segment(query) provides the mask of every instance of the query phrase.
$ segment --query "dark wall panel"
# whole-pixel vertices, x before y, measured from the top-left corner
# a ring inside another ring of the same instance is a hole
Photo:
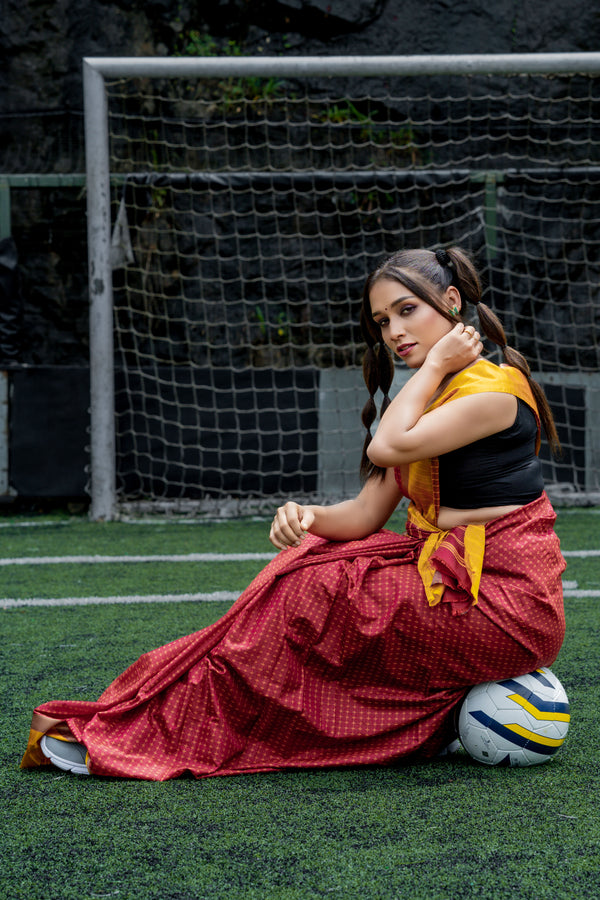
[[[84,497],[87,478],[88,452],[86,448],[89,442],[89,371],[87,367],[57,367],[47,366],[11,371],[9,475],[11,487],[22,497]]]

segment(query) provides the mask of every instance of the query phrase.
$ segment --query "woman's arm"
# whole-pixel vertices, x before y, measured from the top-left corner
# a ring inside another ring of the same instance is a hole
[[[269,539],[279,550],[298,545],[307,532],[311,533],[329,540],[342,541],[361,539],[380,529],[387,521],[401,499],[402,495],[396,483],[393,470],[389,469],[383,479],[374,476],[368,480],[357,497],[331,506],[308,505],[304,506],[294,502],[288,502],[277,510],[271,528]]]
[[[383,467],[398,466],[420,460],[439,456],[504,430],[514,424],[517,412],[517,398],[511,394],[487,392],[451,400],[440,407],[420,416],[413,427],[404,429],[389,406],[367,451],[370,460],[376,465]]]
[[[503,430],[513,424],[517,410],[516,398],[510,394],[490,393],[475,394],[452,401],[428,413],[424,412],[444,380],[472,364],[479,356],[482,347],[478,334],[460,324],[431,348],[423,364],[403,387],[387,409],[367,450],[370,460],[377,466],[391,467],[437,456]]]

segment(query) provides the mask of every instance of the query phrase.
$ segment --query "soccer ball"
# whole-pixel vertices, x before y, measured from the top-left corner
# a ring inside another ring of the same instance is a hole
[[[539,668],[528,674],[496,682],[487,682],[473,687],[467,695],[460,710],[458,725],[460,740],[467,753],[477,761],[490,765],[528,766],[546,762],[556,753],[565,740],[570,720],[568,698],[558,679],[548,668]]]

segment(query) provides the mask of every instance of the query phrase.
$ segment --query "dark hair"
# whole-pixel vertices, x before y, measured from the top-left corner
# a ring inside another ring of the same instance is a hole
[[[464,320],[470,304],[475,307],[479,321],[479,330],[486,338],[500,347],[506,363],[522,372],[526,376],[537,404],[543,428],[552,452],[557,457],[560,452],[560,445],[551,410],[542,388],[532,379],[530,368],[524,356],[507,344],[504,329],[498,317],[482,300],[481,282],[472,258],[463,250],[455,246],[436,253],[425,249],[400,251],[383,262],[369,275],[364,286],[360,319],[361,327],[367,346],[363,362],[363,374],[370,396],[362,411],[362,421],[367,431],[364,443],[360,471],[363,481],[374,475],[384,476],[386,470],[371,463],[366,452],[371,440],[370,428],[376,416],[375,394],[379,388],[383,394],[381,416],[391,402],[388,395],[393,376],[394,366],[392,354],[383,342],[379,325],[373,320],[370,302],[370,293],[374,284],[383,279],[399,282],[416,296],[434,308],[452,324]],[[452,284],[460,293],[462,304],[459,316],[453,316],[442,301],[443,295]]]

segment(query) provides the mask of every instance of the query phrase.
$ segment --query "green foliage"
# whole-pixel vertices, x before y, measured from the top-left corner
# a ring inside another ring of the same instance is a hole
[[[182,56],[188,56],[207,57],[219,55],[218,52],[219,48],[217,43],[211,35],[196,30],[192,30],[181,35],[180,42],[182,49],[175,55]]]
[[[235,78],[233,77],[217,81],[214,94],[220,98],[219,107],[224,114],[241,111],[241,105],[248,103],[252,104],[271,103],[283,94],[283,81],[274,77],[267,78],[253,77]],[[235,40],[219,42],[210,34],[193,29],[181,33],[175,55],[195,57],[238,57],[244,55],[245,48]]]
[[[342,105],[335,105],[328,107],[324,113],[322,113],[320,117],[322,121],[328,121],[334,124],[355,123],[365,124],[372,122],[369,116],[360,112],[355,105],[348,101],[348,102]]]
[[[281,94],[283,89],[283,82],[273,77],[267,79],[258,77],[247,77],[239,79],[231,78],[219,82],[219,86],[222,90],[222,108],[225,113],[237,112],[241,111],[241,104],[249,103],[253,104],[270,103],[277,99]]]
[[[412,165],[419,165],[423,163],[418,149],[416,133],[411,122],[399,128],[392,127],[391,123],[383,124],[374,122],[378,115],[378,110],[373,110],[365,114],[349,101],[346,103],[329,106],[325,111],[317,115],[318,120],[336,125],[360,126],[359,139],[365,143],[370,143],[385,150],[389,157],[393,156],[397,160],[399,154],[409,157]]]
[[[269,310],[272,316],[271,322],[268,320],[262,308],[257,305],[254,310],[254,314],[257,321],[261,339],[265,343],[271,343],[275,344],[284,343],[288,341],[290,337],[288,315],[285,310],[275,308]]]

